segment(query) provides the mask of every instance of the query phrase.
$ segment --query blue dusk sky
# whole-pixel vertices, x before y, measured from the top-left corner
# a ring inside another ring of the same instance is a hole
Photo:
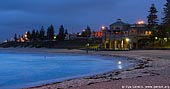
[[[152,3],[154,3],[156,7],[159,12],[158,13],[159,19],[162,18],[162,13],[165,2],[165,0],[0,0],[0,33],[1,41],[5,40],[7,38],[9,39],[13,37],[15,33],[20,34],[22,34],[29,30],[30,32],[33,28],[38,29],[40,29],[42,25],[46,30],[49,25],[53,24],[55,28],[55,32],[57,33],[60,25],[63,24],[65,28],[67,28],[69,33],[75,32],[79,32],[88,25],[90,26],[92,30],[99,30],[99,28],[103,25],[108,26],[112,23],[116,21],[116,19],[121,18],[124,22],[129,23],[135,23],[139,20],[143,20],[147,23],[147,19],[148,11]]]

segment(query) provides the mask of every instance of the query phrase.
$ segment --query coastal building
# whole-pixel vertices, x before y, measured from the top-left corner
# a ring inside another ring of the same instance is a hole
[[[119,50],[127,50],[129,47],[129,43],[128,32],[129,24],[122,22],[121,18],[120,20],[119,18],[116,22],[110,25],[110,29],[104,29],[103,27],[103,37],[104,49]]]
[[[147,44],[147,42],[150,38],[151,33],[152,35],[152,31],[150,30],[148,30],[147,25],[143,23],[139,23],[142,21],[140,21],[136,24],[131,24],[129,29],[128,32],[129,33],[128,36],[130,40],[132,49],[139,49],[140,47],[140,49],[145,47]]]
[[[136,49],[140,47],[142,47],[147,43],[142,43],[146,40],[148,40],[150,35],[151,35],[151,31],[149,30],[147,30],[147,28],[146,23],[145,25],[143,21],[140,21],[136,24],[129,24],[124,22],[120,19],[117,19],[117,21],[110,25],[110,29],[105,28],[107,27],[102,27],[103,33],[102,40],[103,44],[103,48],[105,49],[114,50],[125,50]]]
[[[92,31],[91,38],[102,38],[103,34],[103,31],[101,30],[93,32]]]

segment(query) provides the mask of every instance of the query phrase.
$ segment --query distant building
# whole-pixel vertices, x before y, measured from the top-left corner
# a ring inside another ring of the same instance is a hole
[[[102,30],[98,30],[100,31],[92,32],[92,36],[90,37],[95,38],[102,38],[103,34],[103,31]]]
[[[70,35],[72,34],[65,34],[65,40],[70,40]]]
[[[141,22],[137,24],[129,24],[124,22],[120,19],[119,18],[116,22],[110,25],[110,29],[103,29],[103,37],[102,35],[103,47],[104,49],[117,50],[128,50],[134,48],[132,49],[136,49],[145,45],[145,44],[140,43],[147,39],[149,39],[149,35],[151,35],[151,31],[147,30],[146,24],[143,23],[145,22]]]
[[[76,36],[78,35],[74,33],[72,34],[67,34],[67,35],[65,39],[66,40],[71,40],[79,38]]]
[[[128,34],[128,30],[129,24],[122,22],[121,19],[118,19],[116,22],[110,25],[110,29],[104,29],[103,32],[103,39],[104,47],[105,49],[120,50],[126,50],[128,47],[128,43],[126,41]]]

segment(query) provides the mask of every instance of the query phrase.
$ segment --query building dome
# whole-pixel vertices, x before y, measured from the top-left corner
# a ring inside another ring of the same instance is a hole
[[[118,20],[110,25],[111,26],[124,26],[129,24],[122,22],[122,20],[120,19],[116,19]]]

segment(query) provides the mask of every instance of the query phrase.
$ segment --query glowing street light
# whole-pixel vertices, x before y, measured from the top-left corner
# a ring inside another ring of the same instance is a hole
[[[156,41],[158,38],[159,37],[155,37]]]
[[[58,37],[54,36],[54,40],[55,39]]]
[[[102,26],[101,29],[103,31],[104,35],[104,42],[106,42],[106,27],[104,26]],[[106,44],[105,43],[105,45],[106,45]],[[106,46],[105,47],[106,49]]]
[[[103,29],[101,30],[105,30],[106,27],[104,26],[100,27]]]
[[[131,40],[128,38],[126,38],[126,41],[129,42]]]

